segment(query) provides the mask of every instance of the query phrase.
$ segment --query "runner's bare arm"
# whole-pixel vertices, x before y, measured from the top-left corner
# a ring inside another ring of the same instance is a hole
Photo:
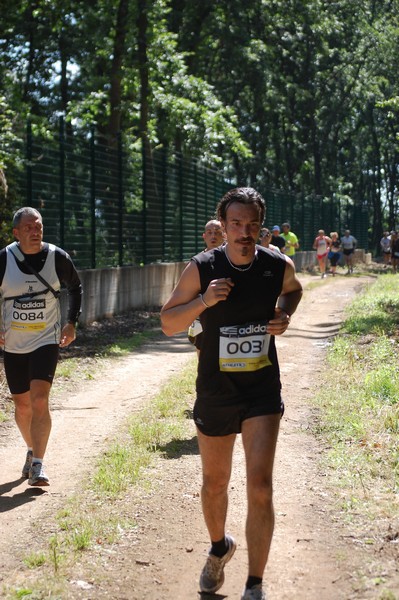
[[[294,313],[302,297],[302,286],[296,274],[294,263],[289,257],[285,257],[287,262],[284,275],[282,291],[279,297],[275,311],[274,319],[270,320],[268,324],[268,332],[272,335],[280,335],[284,333],[288,327],[291,315]]]
[[[162,330],[166,335],[170,336],[182,331],[185,331],[189,326],[206,308],[200,296],[200,282],[198,270],[194,263],[190,262],[184,270],[170,297],[163,306],[160,313]]]
[[[230,280],[225,278],[212,280],[201,298],[200,293],[201,289],[198,269],[194,262],[190,262],[183,272],[177,284],[170,297],[161,309],[161,320],[162,330],[166,335],[170,336],[186,330],[195,319],[205,310],[226,299],[230,291],[233,284]]]

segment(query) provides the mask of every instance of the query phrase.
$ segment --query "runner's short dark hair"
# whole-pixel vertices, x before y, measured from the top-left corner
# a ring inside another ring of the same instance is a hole
[[[42,217],[38,210],[35,209],[31,207],[22,207],[16,211],[13,217],[13,221],[12,224],[13,228],[17,228],[18,227],[23,216],[32,216],[39,217],[42,221]]]
[[[259,220],[260,224],[263,223],[266,211],[266,204],[261,194],[251,187],[240,187],[229,190],[220,201],[217,207],[217,219],[225,221],[228,207],[233,203],[236,202],[244,204],[256,204],[259,211]]]

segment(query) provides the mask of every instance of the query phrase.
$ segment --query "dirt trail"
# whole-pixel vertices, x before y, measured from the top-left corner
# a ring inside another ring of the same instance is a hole
[[[276,460],[275,483],[276,529],[271,554],[265,577],[269,600],[341,600],[377,598],[374,588],[353,589],[352,576],[354,571],[364,567],[365,556],[364,549],[350,541],[350,534],[333,511],[333,500],[325,486],[325,474],[320,471],[319,457],[325,451],[309,430],[315,415],[309,400],[323,366],[326,345],[339,329],[345,306],[369,279],[337,277],[327,279],[304,294],[304,298],[286,334],[278,340],[286,412],[283,419]],[[142,353],[120,360],[114,371],[105,373],[101,379],[84,385],[84,390],[68,398],[56,398],[53,414],[53,428],[46,461],[52,484],[46,491],[31,488],[19,478],[23,448],[13,426],[0,430],[0,459],[4,467],[0,473],[0,582],[21,581],[24,575],[21,563],[34,530],[43,532],[44,539],[55,529],[54,516],[57,510],[74,491],[91,468],[98,454],[126,417],[154,395],[171,374],[193,357],[193,349],[184,336],[149,344]],[[121,509],[136,519],[137,526],[122,533],[120,540],[111,548],[100,547],[84,555],[74,571],[73,581],[65,598],[129,600],[191,600],[198,597],[198,578],[209,544],[201,513],[199,494],[201,475],[194,425],[180,458],[160,461],[152,472],[153,488],[145,494],[132,490],[121,504]],[[202,595],[202,599],[239,599],[246,575],[246,547],[244,531],[246,504],[242,446],[238,439],[230,489],[228,529],[238,540],[238,550],[226,569],[226,582],[218,594],[212,596]],[[71,476],[65,478],[65,467]]]

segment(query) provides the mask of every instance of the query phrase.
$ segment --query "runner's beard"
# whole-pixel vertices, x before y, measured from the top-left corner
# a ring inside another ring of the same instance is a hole
[[[243,257],[247,257],[251,255],[253,255],[254,249],[254,243],[252,239],[245,238],[245,239],[241,241],[251,241],[252,243],[251,245],[241,246],[241,256]]]

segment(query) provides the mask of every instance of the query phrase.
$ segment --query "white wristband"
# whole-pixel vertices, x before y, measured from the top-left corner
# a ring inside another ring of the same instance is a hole
[[[205,301],[203,297],[203,294],[199,294],[199,296],[203,304],[206,308],[210,308],[210,304],[209,306]]]

